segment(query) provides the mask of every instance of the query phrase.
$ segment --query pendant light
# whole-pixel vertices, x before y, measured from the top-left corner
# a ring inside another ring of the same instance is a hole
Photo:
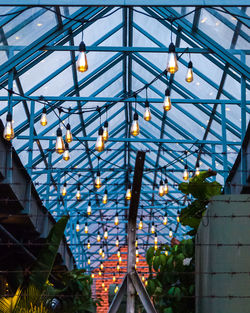
[[[106,187],[104,193],[102,200],[102,203],[105,204],[107,204],[108,198],[108,192]]]
[[[87,245],[87,249],[90,249],[91,245],[89,240],[88,239]]]
[[[169,179],[165,178],[164,185],[164,194],[167,195],[169,190],[168,185],[168,180]]]
[[[101,270],[99,270],[98,274],[101,278],[102,274]]]
[[[93,272],[91,275],[92,280],[95,276],[95,274]]]
[[[151,114],[149,103],[147,100],[145,103],[144,119],[146,121],[150,121],[152,117]]]
[[[108,127],[108,123],[107,119],[104,123],[103,135],[103,139],[105,143],[107,141],[109,137]]]
[[[188,66],[187,73],[185,78],[186,82],[190,83],[191,82],[193,81],[193,65],[191,59],[188,64]]]
[[[180,211],[178,209],[177,214],[177,223],[181,222],[180,221]]]
[[[76,198],[79,202],[81,199],[80,187],[80,183],[78,181],[77,187]]]
[[[173,74],[177,72],[178,70],[178,66],[177,57],[175,51],[175,46],[172,41],[169,46],[169,52],[168,57],[167,66],[166,70],[171,74]]]
[[[66,196],[67,192],[67,188],[65,187],[67,187],[67,183],[65,181],[64,183],[61,194],[62,194],[63,197]]]
[[[170,228],[169,233],[169,237],[172,238],[173,237],[173,233],[172,228]]]
[[[121,255],[120,251],[120,247],[117,252],[117,256],[119,259]]]
[[[162,196],[160,197],[164,196],[165,193],[164,190],[163,180],[161,178],[159,188],[159,196]]]
[[[119,237],[117,235],[116,240],[116,244],[115,242],[117,248],[118,246],[119,248]]]
[[[108,238],[108,230],[106,226],[104,233],[104,239],[107,240]]]
[[[138,113],[136,111],[134,114],[133,121],[132,123],[130,132],[132,136],[137,137],[135,136],[139,135],[140,131],[138,119],[139,119]]]
[[[76,232],[79,232],[80,231],[80,227],[79,220],[77,218],[76,228]]]
[[[103,270],[104,268],[104,266],[102,261],[101,260],[100,269]]]
[[[114,273],[112,278],[113,282],[117,281],[116,280],[116,277]]]
[[[136,257],[136,264],[140,263],[139,262],[139,257]]]
[[[196,166],[195,176],[199,176],[200,172],[200,166],[199,161],[197,161]]]
[[[61,154],[63,154],[65,150],[65,146],[64,141],[62,137],[62,131],[60,127],[58,127],[56,134],[57,136],[56,141],[56,145],[55,147],[56,153]]]
[[[70,158],[69,150],[69,146],[67,142],[65,144],[65,150],[63,154],[63,160],[68,161]]]
[[[138,227],[139,230],[142,230],[143,228],[143,219],[141,215],[140,221]]]
[[[135,243],[135,247],[138,248],[138,237],[136,237]]]
[[[114,222],[115,226],[118,226],[119,224],[119,220],[118,213],[117,211],[115,217]]]
[[[157,245],[158,244],[158,240],[157,233],[155,231],[154,244]]]
[[[167,225],[168,221],[168,216],[166,211],[164,218],[163,219],[163,224],[166,225]]]
[[[165,255],[168,256],[169,252],[168,254],[168,250],[165,250]]]
[[[103,252],[102,244],[101,246],[100,244],[99,255],[101,256]]]
[[[170,96],[170,90],[168,87],[165,91],[165,95],[163,105],[163,107],[165,111],[169,111],[170,110],[172,106]]]
[[[91,261],[89,257],[88,259],[88,262],[87,262],[89,266],[91,263]]]
[[[100,127],[98,132],[98,136],[96,141],[95,148],[96,151],[101,152],[103,151],[105,146],[104,145],[103,129],[104,128]]]
[[[145,277],[143,273],[142,278],[142,282],[146,281],[145,280]]]
[[[105,284],[103,280],[102,283],[102,287],[105,288]]]
[[[46,126],[47,124],[47,111],[45,107],[45,105],[42,111],[41,120],[40,118],[40,123],[42,126]]]
[[[154,222],[153,220],[151,227],[151,233],[154,234],[155,232],[155,227]]]
[[[89,200],[87,208],[87,215],[90,216],[92,212],[91,203],[91,201]]]
[[[184,180],[187,181],[189,177],[189,175],[187,163],[184,168],[183,177]]]
[[[116,286],[114,290],[114,293],[117,293],[119,289],[118,285],[116,283]]]
[[[78,58],[76,63],[77,69],[80,72],[84,72],[88,70],[88,66],[86,54],[86,47],[84,42],[82,40],[79,46],[79,53]]]
[[[120,269],[119,261],[118,263],[117,261],[117,268],[116,266],[118,272]]]
[[[128,201],[131,199],[132,195],[131,189],[131,185],[129,182],[128,187],[126,193],[125,199]]]
[[[84,229],[85,234],[89,233],[88,232],[88,223],[86,221]]]
[[[102,186],[100,175],[100,171],[98,169],[95,181],[95,188],[98,189]]]
[[[69,123],[66,125],[66,129],[65,140],[68,144],[69,143],[73,141],[73,137],[71,131],[71,127]]]
[[[105,252],[103,250],[102,255],[102,259],[106,258],[105,257]]]
[[[3,134],[3,138],[8,141],[12,140],[14,137],[14,131],[13,126],[12,115],[9,111],[7,114],[6,121],[6,123]]]
[[[100,232],[98,230],[97,238],[97,242],[100,242],[101,240]]]

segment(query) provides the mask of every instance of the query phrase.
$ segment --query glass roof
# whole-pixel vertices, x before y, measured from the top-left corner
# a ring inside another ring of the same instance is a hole
[[[103,235],[104,228],[108,226],[107,257],[116,251],[115,239],[118,234],[121,244],[126,244],[126,227],[129,204],[125,199],[126,190],[133,177],[137,150],[146,150],[146,157],[138,219],[143,215],[145,228],[138,232],[140,253],[144,253],[145,249],[154,240],[148,228],[153,220],[157,226],[158,242],[170,242],[168,232],[172,227],[176,238],[182,239],[187,230],[176,222],[177,211],[186,205],[190,199],[184,197],[178,190],[178,183],[182,182],[183,169],[186,161],[192,176],[198,159],[202,170],[212,169],[218,172],[216,179],[223,185],[239,151],[246,124],[249,120],[249,23],[249,8],[232,8],[156,7],[115,8],[109,7],[1,7],[0,80],[0,115],[4,123],[9,109],[13,109],[15,136],[13,143],[23,163],[31,172],[32,178],[44,204],[56,219],[67,212],[71,217],[66,233],[67,238],[79,267],[87,266],[89,270],[99,265],[98,250],[101,244],[95,242],[98,231]],[[66,162],[54,150],[57,128],[61,127],[64,135],[67,122],[71,125],[73,141],[70,145],[70,160]],[[179,70],[174,75],[164,74],[168,57],[167,49],[172,39],[175,44],[178,57]],[[109,123],[109,139],[102,154],[95,151],[95,141],[99,128],[107,119]],[[77,73],[75,63],[82,36],[87,48],[88,72]],[[140,135],[133,140],[129,131],[135,109],[139,115]],[[172,109],[167,113],[163,111],[163,100],[166,87],[171,88]],[[161,179],[167,177],[169,184],[169,194],[163,198],[158,195],[158,186]],[[146,96],[146,89],[153,119],[149,123],[143,119]],[[193,61],[194,81],[187,84],[185,77],[189,60]],[[99,168],[103,185],[98,191],[92,186]],[[39,123],[44,105],[47,109],[48,124],[45,128]],[[78,182],[81,190],[82,200],[76,202],[75,197]],[[101,200],[106,188],[108,192],[109,202],[103,205]],[[67,194],[63,199],[60,195],[64,182],[67,182]],[[166,211],[170,215],[167,227],[161,223]],[[114,224],[114,217],[117,211],[120,219],[119,230]],[[90,199],[92,207],[92,215],[87,216],[86,211]],[[77,247],[81,244],[86,258],[82,264],[81,252]],[[14,93],[10,102],[8,91],[12,86]],[[86,221],[89,227],[89,234],[83,233]],[[80,224],[80,232],[76,233],[75,227],[78,220]],[[89,255],[92,259],[91,266],[85,264]],[[92,248],[85,248],[89,239]]]

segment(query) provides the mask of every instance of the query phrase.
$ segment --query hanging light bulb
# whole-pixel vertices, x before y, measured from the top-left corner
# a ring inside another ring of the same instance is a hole
[[[171,42],[169,46],[169,50],[167,66],[167,71],[171,74],[173,74],[177,72],[178,70],[178,64],[176,55],[175,50],[175,45]]]
[[[88,66],[86,54],[86,47],[84,42],[82,41],[79,46],[79,50],[80,52],[78,56],[77,63],[76,62],[77,70],[80,72],[84,72],[88,70]]]
[[[165,91],[165,95],[163,105],[163,107],[165,111],[169,111],[170,110],[172,106],[170,96],[170,90],[168,87]]]
[[[177,223],[181,222],[180,221],[180,211],[178,209],[177,214]]]
[[[122,262],[122,257],[120,255],[118,262],[119,260],[119,264],[123,263]]]
[[[145,277],[143,273],[142,278],[142,282],[145,282]]]
[[[63,186],[62,191],[61,193],[63,197],[66,196],[67,192],[67,188],[65,187],[67,187],[67,183],[65,182]]]
[[[141,215],[140,221],[138,227],[139,230],[142,230],[143,228],[143,219]]]
[[[168,194],[168,189],[169,191],[168,184],[168,180],[169,179],[165,178],[164,185],[164,193],[165,195]]]
[[[186,163],[183,174],[183,178],[185,181],[188,180],[189,176],[188,167]]]
[[[64,139],[63,141],[62,135],[62,131],[60,127],[57,130],[56,134],[57,134],[56,144],[55,148],[57,153],[59,154],[63,154],[65,150]]]
[[[104,233],[104,239],[107,240],[108,238],[108,230],[106,226]]]
[[[66,125],[66,129],[65,140],[68,144],[69,143],[73,141],[73,137],[71,131],[71,127],[69,123]]]
[[[136,256],[140,255],[139,254],[139,251],[137,247],[136,249]]]
[[[87,215],[91,215],[92,211],[91,205],[91,201],[89,200],[87,208]]]
[[[117,271],[121,270],[120,269],[120,266],[118,261],[117,263]]]
[[[70,158],[69,150],[69,146],[67,142],[65,144],[65,150],[63,154],[63,160],[68,161]]]
[[[106,188],[102,199],[102,203],[105,204],[107,203],[108,199],[108,193]]]
[[[193,66],[192,61],[189,61],[188,66],[188,68],[185,80],[189,83],[193,81]]]
[[[89,257],[88,259],[88,262],[87,262],[89,266],[91,263],[91,261]]]
[[[165,193],[164,190],[163,180],[161,178],[159,188],[159,196],[162,196],[160,197],[164,196]]]
[[[145,279],[145,285],[147,288],[148,283],[147,279],[146,281]]]
[[[98,275],[101,276],[102,276],[102,274],[101,270],[99,270]]]
[[[138,248],[138,237],[136,237],[135,243],[135,247]]]
[[[7,114],[6,121],[6,123],[3,134],[3,138],[8,141],[12,140],[14,137],[14,131],[13,126],[12,115],[9,111]]]
[[[152,117],[151,114],[149,103],[147,100],[145,103],[144,119],[146,121],[150,121]]]
[[[102,255],[103,251],[102,246],[100,246],[99,253],[99,255]]]
[[[96,151],[101,152],[103,151],[105,146],[104,145],[103,129],[104,128],[100,127],[98,132],[98,136],[96,141],[95,148]]]
[[[89,240],[88,239],[87,245],[87,249],[90,249],[91,245]]]
[[[173,234],[172,228],[170,228],[169,233],[169,237],[172,238]]]
[[[103,280],[102,283],[102,287],[105,288],[105,284]]]
[[[102,255],[103,260],[105,257],[105,252],[103,250]]]
[[[91,276],[92,280],[95,276],[94,273],[92,273]]]
[[[103,135],[103,139],[105,143],[107,141],[109,137],[108,128],[108,121],[105,121],[104,124]]]
[[[78,183],[77,188],[76,199],[79,201],[81,198],[80,187],[80,183]]]
[[[158,244],[158,240],[157,233],[155,233],[154,244],[157,245]]]
[[[100,242],[101,240],[100,232],[98,230],[97,238],[97,242]]]
[[[165,255],[168,256],[169,252],[168,254],[168,250],[165,250]]]
[[[128,201],[130,200],[132,196],[131,189],[131,185],[129,182],[128,187],[126,193],[125,199]]]
[[[118,285],[116,283],[116,286],[114,290],[114,293],[117,293],[119,289]]]
[[[119,225],[119,221],[118,212],[116,212],[115,219],[114,218],[114,223],[117,227]]]
[[[98,169],[97,174],[95,181],[95,188],[98,189],[102,186],[100,175],[100,171]]]
[[[139,135],[140,131],[138,119],[139,117],[137,112],[135,112],[134,115],[133,121],[132,123],[130,132],[132,136],[136,136]]]
[[[103,262],[101,262],[100,267],[100,268],[102,271],[104,267]]]
[[[196,165],[196,167],[195,176],[199,176],[200,172],[200,169],[199,160]]]
[[[140,263],[139,262],[139,257],[136,257],[136,264]]]
[[[88,226],[87,221],[85,224],[84,231],[87,235],[88,232]]]
[[[76,227],[76,232],[79,232],[80,231],[80,227],[79,220],[77,220]]]
[[[156,233],[155,232],[155,227],[154,222],[152,222],[151,231],[152,234]]]
[[[121,255],[120,251],[120,247],[117,252],[117,256],[119,259]]]
[[[119,237],[117,235],[116,242],[116,247],[119,247]]]
[[[113,278],[112,279],[114,283],[116,281],[116,277],[114,273],[113,275]]]
[[[47,111],[45,107],[44,107],[42,111],[41,120],[40,118],[40,123],[42,126],[46,126],[47,124]]]
[[[163,219],[163,224],[166,225],[167,225],[168,221],[168,216],[166,211],[164,218]]]

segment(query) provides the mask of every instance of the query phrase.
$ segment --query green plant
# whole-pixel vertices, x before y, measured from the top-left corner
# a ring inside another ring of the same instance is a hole
[[[207,178],[211,177],[216,175],[216,172],[212,171],[207,171],[205,172],[201,172],[200,175],[192,177],[188,182],[184,182],[179,185],[179,190],[183,192],[184,194],[189,195],[191,194],[194,198],[191,204],[189,204],[186,208],[182,209],[180,216],[180,221],[182,225],[187,226],[193,228],[187,235],[195,235],[198,229],[200,222],[205,211],[210,198],[221,193],[221,189],[222,187],[219,183],[215,181],[211,182],[207,181]]]

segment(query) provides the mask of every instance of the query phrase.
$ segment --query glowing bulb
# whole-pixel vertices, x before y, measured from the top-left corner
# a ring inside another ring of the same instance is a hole
[[[180,211],[178,209],[177,214],[177,221],[179,224],[180,220]]]
[[[107,240],[108,238],[108,231],[106,227],[104,234],[104,239]]]
[[[163,105],[163,107],[165,111],[169,111],[171,108],[172,104],[171,103],[170,94],[170,90],[168,87],[165,91],[165,95]]]
[[[163,220],[163,224],[166,225],[167,225],[168,221],[168,219],[167,212],[166,212],[164,217]]]
[[[88,265],[92,264],[91,263],[91,261],[89,257],[88,259]]]
[[[121,255],[120,250],[121,249],[118,249],[117,254],[118,259]]]
[[[127,189],[125,198],[128,202],[130,200],[132,196],[131,189],[131,184],[129,184]]]
[[[94,273],[92,273],[91,276],[92,280],[95,276]]]
[[[117,227],[119,224],[119,219],[118,214],[117,212],[114,220],[114,223]]]
[[[148,285],[148,281],[146,279],[145,284],[146,287]]]
[[[152,234],[156,233],[155,232],[155,227],[154,222],[152,222],[151,231]]]
[[[105,290],[106,293],[107,291],[107,287],[106,286],[104,290]]]
[[[185,80],[189,83],[193,81],[193,65],[191,60],[188,64],[188,68]]]
[[[66,181],[63,186],[62,193],[61,192],[62,196],[66,196],[67,192],[66,186],[67,187]]]
[[[188,180],[189,176],[188,167],[189,166],[185,165],[183,176],[183,178],[185,181]]]
[[[154,250],[157,250],[158,248],[157,244],[155,245],[154,246]]]
[[[84,231],[87,235],[88,231],[88,225],[89,224],[85,223]]]
[[[165,195],[168,194],[168,189],[169,191],[168,186],[168,180],[169,179],[165,178],[164,185],[164,193]]]
[[[169,251],[165,250],[165,255],[168,256],[168,252]]]
[[[200,170],[199,161],[196,166],[195,176],[199,176],[200,172]]]
[[[154,244],[157,245],[158,241],[157,234],[155,232]]]
[[[135,246],[137,249],[138,245],[138,238],[136,237]]]
[[[114,293],[117,293],[119,289],[118,285],[117,284],[114,290]]]
[[[92,211],[91,205],[91,201],[89,201],[88,204],[87,211],[87,215],[91,215]]]
[[[80,72],[84,72],[88,70],[88,66],[86,54],[86,47],[83,41],[82,41],[79,46],[79,50],[80,52],[78,56],[77,63],[76,62],[77,70]]]
[[[90,249],[91,245],[89,240],[88,239],[87,245],[87,249]]]
[[[57,130],[56,134],[57,134],[56,144],[55,148],[57,153],[59,154],[63,154],[65,150],[64,139],[63,141],[62,135],[62,131],[60,127]]]
[[[130,132],[132,136],[136,136],[139,135],[140,131],[138,119],[138,115],[136,111],[134,114],[133,122],[132,123]]]
[[[66,129],[65,140],[68,144],[69,143],[73,141],[73,137],[71,131],[71,127],[69,123],[66,125]]]
[[[120,266],[118,261],[117,263],[117,271],[121,270],[120,269]]]
[[[136,256],[140,255],[139,254],[139,251],[137,247],[136,249]]]
[[[105,283],[103,281],[102,283],[102,287],[104,288],[105,287]]]
[[[116,278],[114,274],[112,279],[114,283],[116,280]]]
[[[117,235],[116,242],[116,247],[119,247],[119,237]]]
[[[102,199],[102,203],[105,204],[107,203],[108,199],[108,193],[106,188]]]
[[[164,189],[163,180],[160,181],[159,190],[159,196],[161,196],[161,197],[165,194]]]
[[[42,126],[46,126],[47,124],[47,111],[45,107],[44,107],[42,111],[41,120],[40,118],[40,123]]]
[[[101,261],[100,268],[102,271],[104,267],[104,266],[102,262]]]
[[[150,106],[149,108],[149,103],[147,100],[145,103],[144,119],[146,121],[150,121],[152,117],[151,115]]]
[[[142,278],[142,282],[145,282],[145,277],[143,273]]]
[[[80,187],[80,183],[79,182],[77,188],[76,199],[79,201],[81,198]]]
[[[138,265],[139,261],[139,257],[136,257],[136,262]]]
[[[104,150],[104,142],[103,133],[103,129],[104,128],[100,127],[98,132],[98,136],[96,141],[95,148],[96,151],[101,152]]]
[[[173,234],[172,228],[170,228],[169,233],[169,237],[172,238]]]
[[[14,131],[13,126],[12,115],[9,111],[7,114],[6,121],[6,123],[3,134],[3,138],[8,141],[9,141],[14,138]]]
[[[103,250],[102,255],[103,260],[105,258],[105,254]]]
[[[97,238],[97,242],[100,242],[101,240],[100,232],[98,230]]]
[[[65,150],[63,154],[63,160],[68,161],[70,158],[69,150],[69,146],[67,142],[65,144]]]
[[[139,230],[142,230],[143,228],[143,221],[141,216],[140,221],[138,227]]]
[[[97,174],[95,181],[95,188],[98,189],[102,186],[100,175],[100,171],[98,169]]]
[[[76,232],[79,232],[80,230],[80,226],[79,221],[77,221],[76,226]]]
[[[118,262],[119,260],[119,264],[123,263],[122,262],[122,259],[120,255]]]
[[[175,45],[171,42],[169,46],[169,50],[167,66],[167,71],[171,74],[173,74],[177,72],[178,70],[178,64],[176,55],[175,50]]]
[[[99,269],[98,275],[99,273],[99,276],[102,276],[102,273]]]
[[[105,143],[107,141],[109,137],[108,128],[108,123],[106,120],[104,124],[103,135],[103,139]]]
[[[102,255],[103,252],[102,245],[99,250],[99,255]]]

